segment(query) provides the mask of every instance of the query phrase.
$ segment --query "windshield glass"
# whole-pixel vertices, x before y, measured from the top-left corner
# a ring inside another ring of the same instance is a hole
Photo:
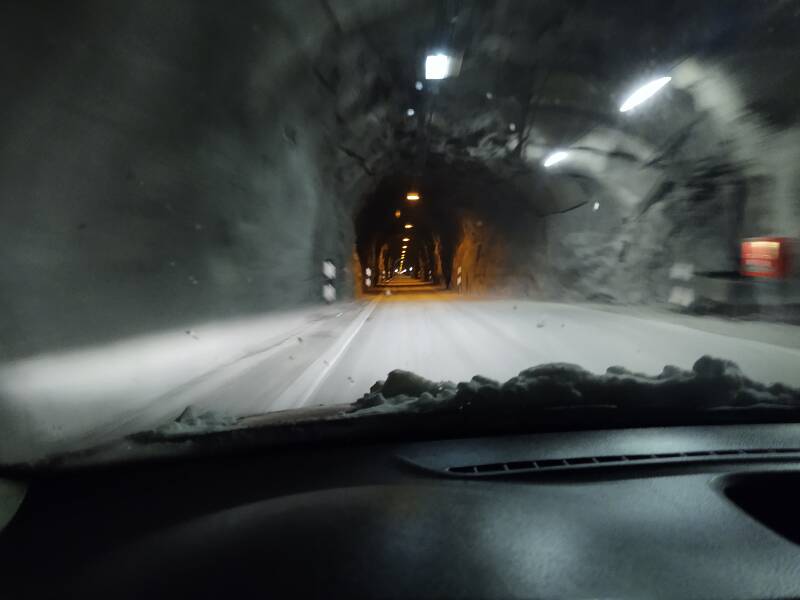
[[[291,419],[311,418],[317,407],[353,405],[348,412],[323,412],[327,419],[443,406],[459,411],[470,391],[481,390],[484,414],[515,410],[501,398],[523,392],[547,405],[613,406],[620,411],[748,402],[767,408],[792,402],[800,383],[800,99],[800,3],[790,1],[604,0],[474,1],[466,0],[169,2],[18,2],[2,5],[0,67],[0,463],[36,462],[150,431],[196,434],[247,426],[255,416],[277,412]],[[657,397],[630,392],[625,401],[597,391],[635,380],[646,387],[698,379],[706,383],[691,393],[680,384]],[[569,388],[556,402],[546,394]]]

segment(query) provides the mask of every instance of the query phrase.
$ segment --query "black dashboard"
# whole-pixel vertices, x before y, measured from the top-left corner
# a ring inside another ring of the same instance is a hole
[[[0,538],[0,595],[5,598],[316,597],[664,597],[781,598],[800,597],[800,424],[703,427],[679,427],[555,433],[417,442],[288,446],[254,454],[51,471],[29,476],[27,496]]]

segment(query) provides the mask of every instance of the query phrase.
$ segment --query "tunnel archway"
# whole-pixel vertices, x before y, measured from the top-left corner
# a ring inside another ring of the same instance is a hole
[[[535,194],[527,194],[479,161],[444,162],[440,157],[431,157],[423,169],[415,176],[390,171],[363,200],[355,220],[357,249],[361,265],[380,271],[388,278],[400,264],[403,246],[407,246],[405,264],[424,274],[428,273],[431,281],[446,287],[477,292],[524,286],[528,292],[537,289],[537,280],[546,276],[545,243],[542,218]],[[540,185],[541,203],[552,203],[549,189]],[[419,200],[408,200],[406,195],[413,192],[419,195]]]

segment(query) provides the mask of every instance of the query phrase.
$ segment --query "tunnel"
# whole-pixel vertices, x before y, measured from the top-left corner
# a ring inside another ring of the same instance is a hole
[[[678,261],[694,262],[698,271],[734,271],[739,238],[798,229],[795,132],[795,88],[777,87],[796,73],[777,58],[791,36],[792,13],[777,4],[764,12],[744,2],[722,16],[719,6],[645,2],[654,18],[643,27],[622,3],[499,2],[491,6],[468,2],[243,2],[224,13],[187,0],[168,10],[155,1],[122,7],[87,1],[66,8],[51,4],[8,3],[4,9],[3,80],[17,91],[3,99],[2,341],[7,358],[110,340],[178,323],[247,314],[320,299],[320,263],[328,256],[340,267],[340,298],[363,292],[363,267],[377,268],[383,243],[395,258],[393,210],[417,211],[421,219],[410,252],[442,284],[454,286],[453,270],[461,267],[467,293],[497,290],[555,298],[601,298],[613,301],[646,302],[663,299],[668,283],[663,271]],[[626,115],[616,110],[620,98],[648,76],[670,70],[674,84],[642,114]],[[424,55],[439,47],[462,57],[458,76],[441,81],[424,80]],[[561,147],[571,147],[570,160],[551,171],[542,167],[543,156]],[[423,194],[416,208],[403,200],[409,190]],[[614,30],[629,32],[623,45],[607,39]]]
[[[379,182],[374,192],[366,197],[356,220],[356,245],[361,269],[372,268],[383,278],[391,278],[397,269],[410,268],[409,273],[417,272],[421,280],[466,292],[510,292],[535,293],[536,275],[532,266],[535,260],[536,245],[543,233],[534,210],[522,194],[479,163],[466,161],[447,164],[432,160],[430,165],[415,177],[390,175]],[[511,248],[525,247],[529,256],[519,262],[511,253]],[[493,201],[498,193],[503,199],[503,206],[497,206]],[[408,259],[402,260],[404,249]],[[418,200],[408,200],[409,194]]]
[[[451,288],[461,266],[464,293],[503,291],[546,298],[591,298],[622,302],[662,301],[669,283],[664,271],[676,262],[693,262],[697,271],[735,271],[739,238],[798,230],[794,88],[779,87],[798,69],[777,59],[790,38],[794,15],[776,2],[766,12],[744,3],[723,15],[717,5],[645,2],[654,19],[641,26],[623,3],[497,2],[314,2],[241,2],[221,16],[213,7],[185,1],[168,10],[155,1],[122,7],[87,1],[68,7],[9,2],[4,9],[3,80],[17,91],[3,99],[2,331],[3,355],[13,357],[107,341],[176,324],[259,312],[320,299],[320,264],[328,257],[340,268],[340,299],[364,292],[364,268],[386,271],[397,254],[397,226],[414,212],[419,219],[408,255],[436,281]],[[674,79],[668,91],[639,115],[618,112],[619,99],[649,76],[668,71]],[[461,57],[458,76],[439,81],[424,80],[424,57],[439,47]],[[570,147],[570,159],[557,168],[545,169],[541,160],[553,150]],[[608,40],[611,31],[628,31],[624,45]],[[403,199],[414,190],[423,196],[416,207]]]
[[[339,0],[204,2],[20,2],[4,2],[0,24],[2,32],[0,119],[0,360],[13,367],[46,358],[112,349],[167,332],[202,342],[201,329],[302,308],[326,310],[325,285],[335,287],[335,303],[362,302],[386,293],[401,275],[449,297],[648,307],[670,303],[682,265],[713,282],[738,279],[741,240],[761,236],[797,237],[800,230],[800,115],[795,4],[784,2],[660,2],[585,1]],[[623,112],[620,105],[636,90],[659,77],[669,82],[639,108]],[[441,79],[426,78],[426,60],[436,55],[448,56],[449,73]],[[23,397],[18,377],[5,391]],[[326,261],[335,265],[335,279],[322,272]]]

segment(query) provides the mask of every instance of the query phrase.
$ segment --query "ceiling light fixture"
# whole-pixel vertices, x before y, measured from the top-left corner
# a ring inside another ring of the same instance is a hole
[[[556,151],[547,156],[543,162],[543,166],[547,168],[551,167],[563,161],[569,157],[569,153],[562,151]]]
[[[416,201],[420,199],[420,194],[417,192],[408,192],[406,196],[406,199],[410,201]]]
[[[429,80],[442,79],[448,77],[450,70],[450,57],[445,54],[437,54],[433,55],[427,55],[425,63],[425,78]]]
[[[413,228],[413,225],[409,223],[408,223],[404,225],[405,230],[406,229],[410,229]]]

